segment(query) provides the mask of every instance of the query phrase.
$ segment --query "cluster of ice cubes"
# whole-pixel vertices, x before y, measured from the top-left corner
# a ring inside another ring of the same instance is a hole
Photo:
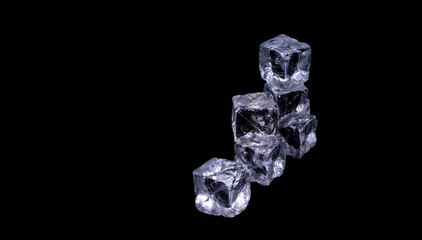
[[[234,96],[232,100],[232,128],[234,136],[234,161],[225,159],[215,158],[210,159],[193,172],[194,182],[194,188],[196,196],[195,204],[198,210],[208,214],[227,217],[234,217],[247,207],[250,197],[250,181],[266,186],[270,185],[274,178],[281,176],[285,168],[286,155],[296,158],[300,158],[316,144],[316,135],[317,119],[310,111],[310,103],[307,89],[304,84],[308,79],[311,60],[311,49],[309,45],[282,34],[260,44],[259,61],[259,67],[262,78],[266,81],[263,92],[252,93]]]

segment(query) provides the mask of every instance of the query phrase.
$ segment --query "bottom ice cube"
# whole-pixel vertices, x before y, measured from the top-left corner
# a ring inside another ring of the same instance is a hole
[[[200,167],[193,171],[194,184],[194,188],[196,195],[195,204],[198,210],[208,214],[227,217],[234,217],[243,211],[248,205],[250,198],[250,184],[249,180],[250,176],[250,171],[245,165],[229,160],[216,158],[212,158],[206,162]]]
[[[310,150],[310,148],[314,147],[317,141],[316,134],[317,120],[315,116],[311,114],[311,116],[295,120],[297,121],[291,121],[287,124],[280,127],[280,132],[286,141],[286,154],[295,158],[302,158],[304,154]]]

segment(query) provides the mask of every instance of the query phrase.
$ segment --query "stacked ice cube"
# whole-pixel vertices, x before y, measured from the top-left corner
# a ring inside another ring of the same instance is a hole
[[[260,45],[259,62],[259,67],[262,78],[266,81],[263,92],[252,93],[234,96],[232,100],[232,126],[234,137],[234,161],[215,158],[209,160],[193,172],[196,197],[195,203],[197,208],[202,212],[213,215],[221,215],[227,217],[234,217],[245,209],[250,199],[250,182],[256,182],[267,187],[277,177],[281,176],[285,167],[286,155],[301,159],[305,153],[316,144],[316,136],[315,132],[317,124],[316,116],[310,114],[310,103],[307,89],[304,84],[308,79],[311,60],[311,50],[309,44],[299,42],[283,34],[264,42]]]
[[[316,144],[316,138],[315,131],[317,124],[316,116],[310,114],[310,102],[308,96],[308,90],[304,84],[309,78],[309,70],[311,62],[311,49],[309,45],[282,34],[265,42],[260,45],[259,61],[259,65],[261,76],[266,82],[264,86],[264,91],[272,94],[276,102],[279,111],[277,129],[278,131],[286,141],[286,150],[287,155],[297,158],[302,158],[305,153]]]

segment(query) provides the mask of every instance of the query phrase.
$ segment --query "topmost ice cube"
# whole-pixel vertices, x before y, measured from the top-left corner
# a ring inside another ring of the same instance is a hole
[[[264,42],[260,45],[259,60],[259,65],[261,77],[270,84],[281,89],[287,90],[300,88],[309,79],[309,70],[311,62],[311,49],[309,45],[305,43],[297,41],[298,40],[282,34]]]

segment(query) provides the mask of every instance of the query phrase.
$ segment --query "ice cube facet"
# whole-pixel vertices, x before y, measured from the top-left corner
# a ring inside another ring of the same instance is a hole
[[[262,185],[267,186],[272,182],[274,178],[281,176],[284,170],[286,157],[285,141],[281,137],[276,140],[259,146],[246,146],[239,144],[234,144],[235,155],[235,161],[245,164],[247,167],[251,169],[251,182],[256,182]]]
[[[205,213],[218,216],[221,215],[225,217],[233,217],[237,215],[247,207],[250,197],[250,171],[245,165],[225,159],[213,158],[206,162],[200,167],[193,171],[194,189],[196,195],[195,204],[198,210]]]
[[[305,153],[315,146],[317,140],[316,135],[317,120],[315,116],[312,115],[308,117],[295,119],[289,122],[285,125],[280,127],[279,131],[283,137],[286,141],[286,154],[293,157],[298,158],[302,158]]]
[[[304,86],[294,91],[288,92],[282,91],[278,88],[274,87],[270,84],[266,83],[264,86],[264,91],[272,94],[278,107],[278,114],[279,123],[283,124],[289,121],[293,118],[302,118],[310,116],[310,101],[308,95],[308,89]]]
[[[261,145],[262,142],[266,142],[268,138],[274,137],[276,134],[278,119],[277,114],[277,106],[271,94],[266,92],[261,92],[257,93],[252,93],[244,95],[237,95],[232,98],[233,105],[232,112],[232,127],[235,142],[240,144],[257,145]]]
[[[283,34],[281,34],[260,44],[259,59],[259,65],[261,76],[264,80],[278,87],[285,89],[294,88],[301,85],[309,79],[309,70],[311,62],[311,49],[308,44],[298,41]]]

